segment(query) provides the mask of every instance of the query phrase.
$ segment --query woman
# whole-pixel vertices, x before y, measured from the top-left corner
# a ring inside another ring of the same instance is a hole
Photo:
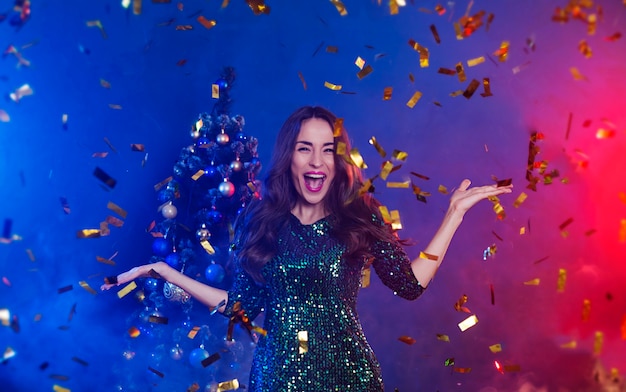
[[[350,149],[348,134],[342,129],[334,133],[336,116],[323,107],[302,107],[294,112],[283,125],[278,135],[270,168],[265,183],[263,198],[252,203],[238,220],[235,240],[236,278],[231,289],[227,291],[211,287],[184,275],[162,262],[136,267],[116,277],[118,286],[139,277],[158,276],[180,287],[205,305],[215,307],[229,317],[235,306],[242,308],[250,321],[265,310],[264,330],[268,333],[259,340],[254,356],[249,387],[250,391],[320,391],[325,390],[384,391],[379,364],[363,333],[356,309],[356,301],[363,269],[371,263],[383,283],[404,299],[415,299],[425,290],[440,265],[452,238],[466,211],[479,201],[488,197],[511,192],[511,187],[486,186],[470,188],[470,181],[465,179],[451,197],[448,210],[439,229],[423,252],[428,258],[409,259],[391,227],[384,223],[378,208],[380,204],[369,193],[361,194],[362,178],[359,169],[336,153],[338,142]],[[109,289],[113,284],[105,284],[102,289]]]

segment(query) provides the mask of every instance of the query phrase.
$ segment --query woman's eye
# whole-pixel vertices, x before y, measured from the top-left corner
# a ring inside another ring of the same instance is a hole
[[[323,151],[329,153],[334,153],[334,148],[328,148]]]

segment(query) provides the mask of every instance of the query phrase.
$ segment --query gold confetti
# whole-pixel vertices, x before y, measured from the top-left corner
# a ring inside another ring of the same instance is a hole
[[[139,337],[141,333],[139,329],[137,327],[133,326],[131,326],[127,331],[129,335],[131,338],[135,338]]]
[[[80,286],[84,289],[91,294],[96,295],[97,293],[94,289],[90,287],[88,283],[85,281],[79,281]]]
[[[619,241],[622,242],[626,242],[626,219],[621,219],[620,222],[619,237]]]
[[[579,52],[585,56],[585,58],[589,58],[592,57],[592,52],[591,48],[587,42],[586,40],[581,40],[578,45],[578,48]]]
[[[198,332],[199,332],[200,328],[201,327],[195,326],[189,331],[189,332],[187,336],[190,339],[194,339]]]
[[[436,255],[434,255],[421,251],[420,250],[419,257],[419,258],[423,259],[427,259],[432,261],[436,261],[440,258]]]
[[[107,204],[107,208],[111,210],[116,213],[123,218],[126,219],[127,215],[127,212],[119,206],[114,203],[110,201]]]
[[[341,16],[345,16],[348,14],[347,10],[345,6],[341,1],[337,0],[330,0],[330,2],[334,5]]]
[[[140,15],[142,10],[142,0],[133,0],[133,14],[136,15]]]
[[[497,56],[500,62],[503,62],[507,60],[509,51],[509,42],[507,41],[502,41],[500,48],[493,53],[496,57]]]
[[[374,136],[372,136],[369,140],[369,144],[373,145],[376,150],[380,156],[384,158],[386,156],[386,152],[385,151],[380,144],[379,144]]]
[[[528,285],[537,286],[540,284],[540,278],[537,278],[524,282],[524,285]]]
[[[595,334],[594,341],[594,355],[600,355],[602,351],[603,345],[603,333],[599,331],[598,330]]]
[[[360,80],[367,76],[374,71],[372,66],[368,64],[360,71],[357,74],[358,79]]]
[[[417,342],[416,341],[415,339],[409,336],[404,335],[399,337],[398,340],[408,345],[412,345]]]
[[[237,379],[232,380],[218,383],[217,392],[222,392],[231,390],[235,390],[239,388],[239,383]]]
[[[599,139],[605,139],[614,137],[616,133],[615,130],[608,130],[601,128],[597,130],[596,134],[596,138]]]
[[[369,287],[371,280],[371,269],[368,267],[362,270],[361,282],[361,286],[362,288],[366,288]]]
[[[463,332],[468,329],[472,327],[478,323],[478,319],[476,315],[472,315],[467,318],[458,324],[459,329]]]
[[[338,85],[331,83],[327,81],[324,82],[324,87],[328,88],[329,89],[334,91],[338,91],[342,89],[342,85]]]
[[[448,194],[448,190],[446,186],[440,184],[438,187],[438,192],[445,195]]]
[[[570,71],[575,81],[576,80],[587,80],[587,78],[583,75],[580,72],[576,67],[570,67]]]
[[[485,57],[483,56],[481,56],[479,57],[468,60],[467,59],[467,63],[468,67],[473,67],[477,65],[481,64],[485,62]]]
[[[211,29],[212,28],[216,25],[216,21],[214,20],[210,20],[205,17],[201,15],[199,16],[198,16],[196,20],[204,27],[207,29]]]
[[[67,388],[65,388],[56,384],[54,385],[53,386],[53,391],[56,392],[71,392],[71,390]]]
[[[205,171],[201,169],[199,169],[192,177],[191,176],[192,180],[196,181],[200,178],[205,174]]]
[[[100,20],[90,20],[92,21],[87,21],[86,24],[89,27],[97,27],[100,31],[103,38],[106,39],[108,38],[103,26]]]
[[[456,72],[458,71],[445,68],[440,67],[438,70],[438,73],[446,75],[451,75],[449,76],[455,75],[458,73]]]
[[[483,93],[479,94],[483,97],[486,97],[493,96],[490,85],[490,79],[488,78],[483,78]]]
[[[565,288],[566,279],[567,275],[567,271],[566,270],[561,268],[560,270],[559,268],[559,273],[557,283],[557,292],[564,292]]]
[[[352,161],[356,166],[362,169],[366,169],[367,167],[361,155],[356,147],[351,149],[350,154]]]
[[[128,294],[132,291],[137,288],[136,282],[132,281],[130,283],[120,290],[117,293],[118,298],[122,298]]]
[[[465,82],[467,78],[467,77],[464,70],[463,64],[460,62],[455,65],[455,69],[458,76],[459,81],[461,82]]]
[[[500,343],[489,346],[490,351],[493,353],[497,353],[502,351],[502,347]]]
[[[250,8],[256,16],[263,14],[265,14],[269,15],[271,10],[269,6],[265,4],[264,0],[246,0],[246,2]]]
[[[422,46],[414,40],[413,39],[409,39],[408,43],[413,49],[419,53],[420,59],[420,67],[424,68],[429,66],[429,53],[428,49]]]
[[[582,321],[589,321],[591,306],[590,300],[589,299],[585,299],[583,300],[582,317]]]
[[[77,232],[77,238],[97,238],[101,237],[101,233],[99,229],[82,229]]]
[[[200,243],[201,245],[209,255],[211,255],[215,254],[215,250],[214,249],[208,240],[202,240]]]
[[[337,143],[336,154],[342,156],[344,156],[345,155],[347,151],[346,150],[347,148],[345,143],[343,142],[339,142]]]
[[[517,208],[526,200],[527,196],[527,194],[523,192],[516,198],[516,199],[513,204],[515,208]]]
[[[363,70],[363,68],[365,65],[366,61],[359,56],[358,56],[356,60],[355,61],[355,65],[361,70]]]
[[[437,44],[440,44],[441,42],[441,40],[438,32],[435,25],[433,24],[434,25],[430,25],[430,29]]]
[[[402,226],[399,211],[397,210],[392,210],[390,214],[391,216],[391,224],[392,230],[401,230]]]
[[[459,299],[454,305],[454,309],[457,311],[463,311],[461,312],[471,313],[471,310],[470,312],[469,308],[463,306],[468,300],[468,296],[464,294],[459,298]]]
[[[304,90],[307,90],[307,84],[304,78],[304,77],[300,71],[298,71],[298,74],[299,78],[301,81]]]
[[[491,196],[487,198],[493,203],[493,209],[496,214],[496,215],[499,220],[503,220],[506,216],[505,212],[503,207],[499,201],[499,198],[496,196]]]
[[[416,91],[411,98],[406,104],[409,108],[414,108],[414,107],[421,97],[422,95],[422,93],[418,91]]]
[[[465,368],[457,367],[453,367],[453,369],[455,372],[463,374],[471,372],[471,368]]]
[[[388,210],[386,206],[382,205],[380,207],[379,205],[379,210],[381,213],[382,218],[385,223],[390,224],[392,221],[391,217]]]
[[[410,186],[410,181],[406,180],[408,181],[400,182],[387,182],[386,185],[387,188],[393,188],[408,189]]]
[[[450,339],[448,335],[442,334],[436,334],[437,341],[438,340],[446,342],[450,342]]]
[[[469,84],[465,91],[464,90],[463,95],[466,99],[470,99],[473,95],[477,89],[480,84],[476,79],[473,79]]]
[[[458,22],[454,22],[453,25],[455,31],[455,35],[457,39],[457,40],[461,40],[464,38],[461,29],[460,25]]]
[[[335,54],[338,53],[338,47],[329,45],[329,46],[326,47],[326,51],[327,53],[331,53]],[[358,68],[362,69],[362,66],[361,66]],[[360,59],[360,57],[357,58]],[[358,66],[358,64],[356,65]]]
[[[574,340],[571,341],[560,345],[561,348],[571,349],[575,349],[577,346],[577,342]]]
[[[212,99],[219,99],[220,95],[220,88],[218,84],[212,84],[212,93],[211,95]]]
[[[391,87],[385,87],[383,93],[383,100],[385,100],[386,101],[391,99],[392,95],[393,88]]]

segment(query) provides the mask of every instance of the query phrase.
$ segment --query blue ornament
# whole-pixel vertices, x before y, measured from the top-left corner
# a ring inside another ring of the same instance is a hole
[[[247,135],[243,132],[237,132],[235,136],[236,140],[243,142],[247,141]]]
[[[208,138],[204,137],[200,137],[196,142],[196,146],[198,147],[202,147],[211,142],[210,141]]]
[[[174,192],[166,188],[160,190],[157,194],[157,200],[159,204],[163,204],[174,199]]]
[[[144,283],[144,289],[149,292],[154,292],[158,287],[159,282],[158,279],[152,278],[147,278]]]
[[[210,356],[209,355],[209,354],[205,349],[201,348],[197,348],[193,350],[192,350],[189,356],[189,361],[191,365],[195,368],[199,368],[199,369],[203,368],[202,361]]]
[[[165,258],[165,262],[170,266],[175,269],[179,269],[181,262],[181,258],[179,254],[180,253],[172,252]]]
[[[169,242],[169,241],[162,237],[156,237],[153,242],[152,245],[152,250],[155,255],[164,257],[166,256],[171,252],[172,248]]]
[[[221,265],[217,264],[210,264],[205,271],[205,277],[209,283],[218,284],[222,282],[225,276],[225,270]]]

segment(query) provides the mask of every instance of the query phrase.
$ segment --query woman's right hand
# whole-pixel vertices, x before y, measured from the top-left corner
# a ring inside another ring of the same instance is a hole
[[[138,278],[149,277],[159,277],[160,273],[158,271],[162,270],[163,266],[166,265],[164,262],[156,262],[158,263],[148,264],[142,265],[131,269],[116,276],[118,282],[114,283],[106,283],[101,286],[101,290],[109,290],[110,288],[124,284]]]

